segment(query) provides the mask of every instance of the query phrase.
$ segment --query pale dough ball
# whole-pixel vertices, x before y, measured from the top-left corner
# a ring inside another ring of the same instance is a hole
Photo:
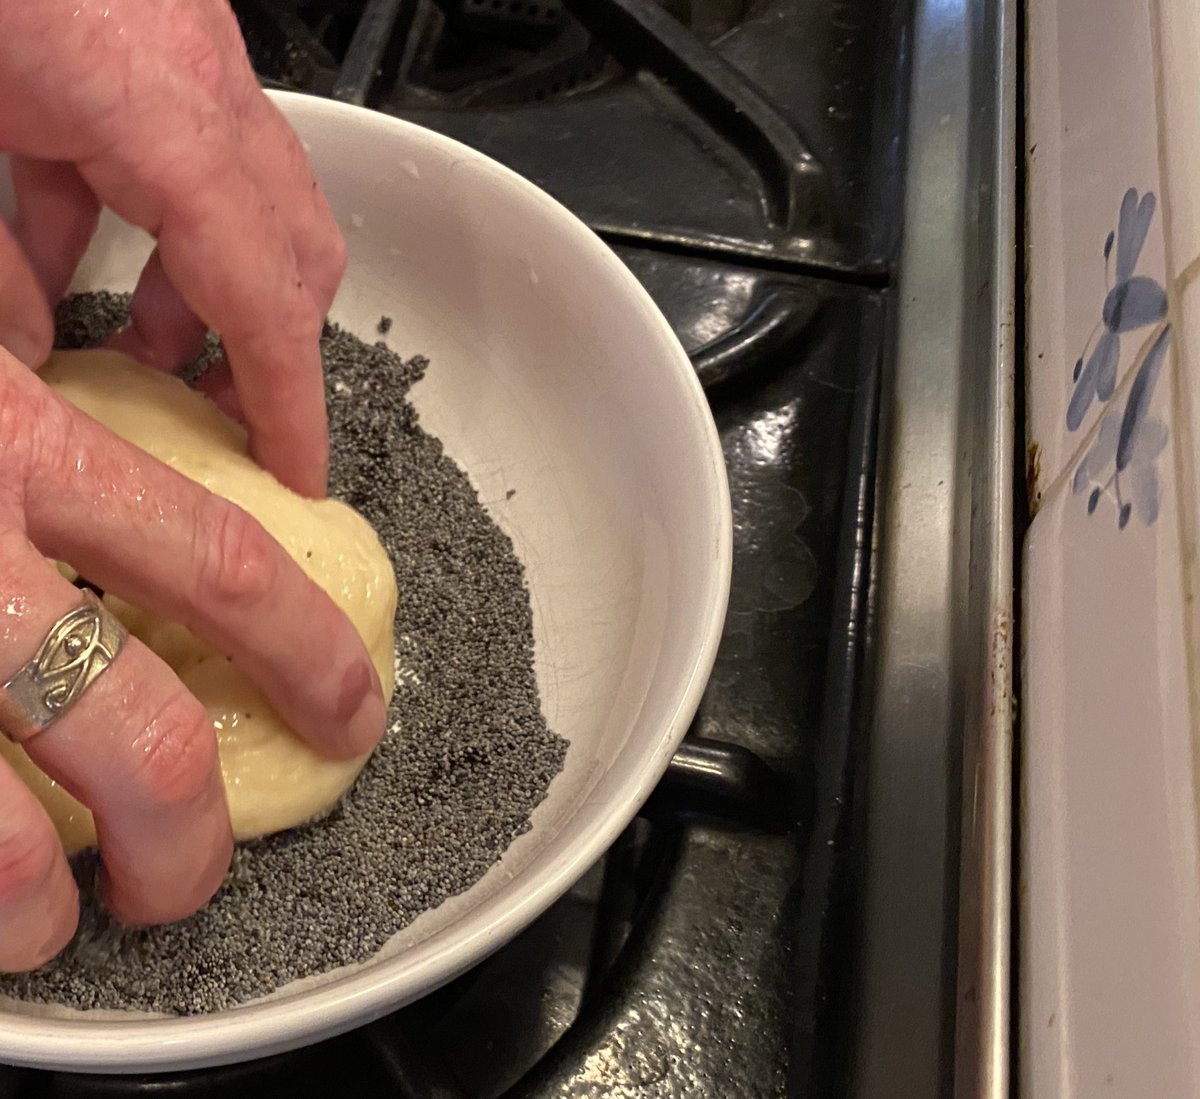
[[[393,626],[397,595],[393,568],[370,524],[339,501],[309,501],[289,491],[249,459],[244,431],[176,378],[148,369],[119,354],[95,351],[56,353],[40,375],[61,396],[132,443],[255,516],[319,586],[326,590],[361,632],[390,701],[394,683]],[[257,689],[221,654],[212,652],[183,627],[158,619],[110,595],[105,600],[130,630],[167,662],[213,717],[235,837],[245,840],[292,827],[328,812],[354,780],[368,757],[336,762],[320,757],[285,726]],[[69,853],[96,844],[91,813],[36,767],[22,750],[0,735],[0,752],[47,808]],[[319,646],[319,637],[296,641]]]

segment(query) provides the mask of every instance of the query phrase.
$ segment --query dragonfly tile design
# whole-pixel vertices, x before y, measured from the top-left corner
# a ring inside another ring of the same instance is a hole
[[[1155,278],[1135,273],[1156,208],[1155,194],[1129,188],[1122,198],[1116,231],[1108,233],[1103,250],[1108,288],[1101,310],[1101,317],[1074,366],[1072,376],[1073,391],[1065,417],[1069,431],[1078,430],[1094,400],[1103,406],[1113,398],[1119,376],[1123,337],[1146,328],[1152,329],[1139,348],[1136,372],[1122,403],[1104,410],[1097,434],[1076,470],[1071,484],[1074,495],[1087,490],[1087,512],[1094,515],[1105,498],[1113,500],[1118,528],[1124,530],[1135,513],[1142,524],[1152,526],[1158,517],[1161,492],[1156,461],[1167,445],[1168,426],[1151,414],[1150,406],[1169,345],[1171,328],[1166,322],[1167,294]],[[1116,257],[1110,270],[1115,243]]]

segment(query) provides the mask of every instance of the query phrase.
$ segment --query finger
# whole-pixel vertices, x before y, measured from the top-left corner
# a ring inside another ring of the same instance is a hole
[[[136,639],[130,637],[111,664],[57,720],[22,744],[32,761],[93,812],[104,866],[104,900],[114,915],[127,924],[165,923],[188,916],[209,900],[222,882],[232,854],[232,835],[211,721],[201,704],[188,694],[168,667]],[[0,590],[21,593],[29,610],[10,625],[0,661],[0,674],[6,682],[34,655],[57,620],[80,604],[80,593],[14,529],[0,535]]]
[[[129,445],[46,390],[41,414],[43,441],[25,484],[24,504],[29,536],[44,554],[67,561],[104,588],[167,619],[185,625],[217,651],[227,655],[260,687],[280,716],[302,737],[327,756],[350,757],[369,751],[382,734],[386,717],[381,684],[364,644],[353,624],[250,515]]]
[[[301,273],[323,317],[328,313],[346,269],[347,253],[345,241],[313,172],[307,155],[297,136],[277,107],[256,84],[245,102],[241,140],[244,164],[259,190],[278,210],[289,234]]]
[[[202,350],[208,327],[192,313],[169,280],[163,268],[160,252],[156,249],[151,255],[142,272],[132,298],[129,323],[108,341],[107,347],[122,352],[152,367],[167,372],[174,372],[193,358]]]
[[[346,267],[346,244],[313,173],[306,151],[287,120],[262,89],[256,77],[236,20],[227,16],[215,23],[215,34],[223,44],[227,65],[227,83],[231,103],[239,120],[239,152],[246,171],[268,203],[276,208],[289,234],[298,265],[322,316],[328,313]]]
[[[52,309],[62,299],[96,230],[100,211],[100,202],[72,164],[22,157],[12,157],[12,174],[17,210],[13,225],[14,235],[26,253]]]
[[[23,250],[7,226],[0,223],[0,344],[27,366],[36,368],[44,362],[51,350],[53,339],[53,321],[40,283]]]
[[[156,234],[164,273],[191,310],[223,339],[249,430],[252,456],[290,488],[309,496],[323,496],[327,478],[328,442],[323,379],[318,340],[324,318],[301,277],[290,239],[277,211],[264,201],[246,174],[220,119],[212,118],[189,138],[196,144],[185,157],[171,144],[165,154],[161,142],[147,142],[138,131],[107,160],[84,166],[84,177],[120,215]]]
[[[268,278],[252,290],[239,287],[243,270],[217,269],[221,259],[172,219],[168,220],[159,236],[165,267],[176,286],[197,287],[195,301],[206,320],[220,332],[250,437],[250,451],[255,460],[291,489],[310,497],[323,497],[327,484],[329,446],[322,365],[318,341],[323,319],[295,269],[294,256],[281,260],[277,268],[287,272],[278,279]],[[243,311],[248,303],[256,309],[253,315]]]
[[[239,403],[233,378],[227,360],[222,356],[212,363],[196,381],[195,388],[209,399],[228,417],[245,427],[245,418]]]
[[[78,918],[78,897],[76,887],[54,828],[40,804],[10,768],[0,762],[0,972],[21,972],[39,967],[65,947],[75,932]]]

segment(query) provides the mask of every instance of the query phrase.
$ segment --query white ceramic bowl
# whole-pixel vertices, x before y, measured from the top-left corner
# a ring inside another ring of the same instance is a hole
[[[560,896],[615,840],[659,779],[694,714],[715,655],[726,608],[731,552],[729,499],[720,445],[706,402],[685,354],[649,297],[617,258],[576,218],[524,179],[452,140],[388,117],[323,100],[284,94],[276,99],[303,139],[349,243],[351,262],[333,319],[366,336],[384,313],[396,319],[388,341],[398,350],[429,355],[432,368],[413,393],[423,421],[470,476],[487,508],[513,540],[527,571],[533,607],[538,680],[549,725],[571,741],[566,764],[525,833],[474,888],[420,917],[367,963],[295,984],[241,1008],[196,1018],[160,1018],[131,1013],[76,1013],[0,1000],[0,1062],[97,1072],[168,1070],[260,1057],[314,1041],[380,1016],[452,979],[504,943]],[[74,289],[131,288],[151,242],[106,215]]]

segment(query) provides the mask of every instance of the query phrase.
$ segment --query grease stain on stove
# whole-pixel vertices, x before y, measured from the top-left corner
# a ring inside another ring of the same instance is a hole
[[[628,1019],[619,1026],[604,1046],[587,1057],[573,1094],[585,1094],[584,1088],[600,1089],[589,1093],[618,1097],[644,1094],[643,1089],[663,1082],[670,1074],[671,1049],[676,1047],[664,1037],[664,1030],[671,1028],[668,1010],[660,1001],[650,1001],[640,1010],[635,1010]]]
[[[751,476],[747,481],[730,484],[734,501],[734,532],[733,583],[728,612],[735,625],[739,616],[786,611],[801,605],[813,594],[818,580],[818,563],[811,548],[797,531],[812,509],[804,496],[797,488],[778,480],[760,480]],[[782,538],[778,528],[762,526],[757,517],[752,527],[739,521],[742,515],[777,517],[790,533]],[[760,536],[764,529],[773,530],[773,536],[767,540]]]
[[[742,428],[734,445],[756,464],[775,466],[787,450],[791,448],[793,431],[799,412],[795,401],[782,407],[762,413]]]
[[[776,557],[763,573],[763,589],[772,599],[772,605],[759,608],[764,610],[789,609],[802,605],[813,592],[816,582],[816,558],[805,542],[796,537],[785,549],[786,556]]]

